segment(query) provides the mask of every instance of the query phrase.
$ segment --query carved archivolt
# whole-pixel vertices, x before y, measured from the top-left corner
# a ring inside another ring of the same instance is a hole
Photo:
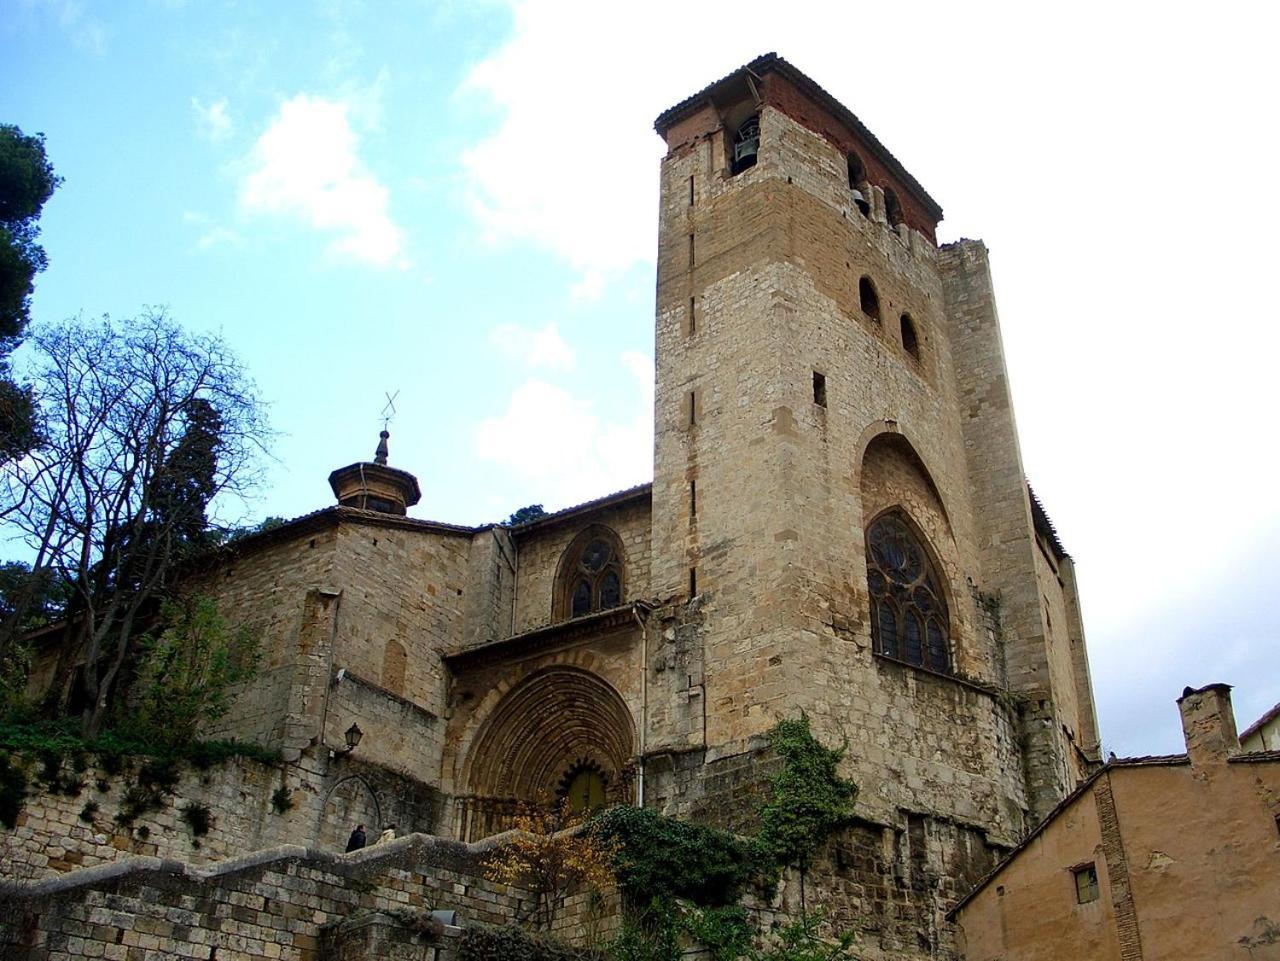
[[[627,772],[634,753],[634,726],[629,709],[615,690],[598,676],[575,668],[554,667],[534,675],[509,692],[495,708],[474,742],[465,769],[466,793],[475,796],[543,804],[555,802],[573,775],[584,770],[596,771],[612,802],[628,789]]]

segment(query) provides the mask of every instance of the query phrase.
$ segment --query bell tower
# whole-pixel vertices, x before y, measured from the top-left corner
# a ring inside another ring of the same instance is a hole
[[[968,819],[997,838],[1015,839],[1026,820],[1052,808],[1096,758],[1097,737],[1070,559],[1039,527],[1022,472],[985,255],[980,241],[937,247],[941,207],[858,118],[794,66],[769,53],[664,112],[654,124],[669,148],[661,169],[657,297],[652,583],[659,597],[700,599],[707,749],[723,753],[802,709],[827,740],[849,739],[854,779],[877,786],[860,804],[892,824],[908,809]],[[1005,691],[1026,699],[1030,715],[1008,707]]]

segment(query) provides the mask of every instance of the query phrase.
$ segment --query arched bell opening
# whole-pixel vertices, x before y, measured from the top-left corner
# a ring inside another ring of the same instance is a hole
[[[760,126],[758,113],[749,117],[737,127],[733,136],[730,163],[730,172],[735,175],[755,165],[757,161],[760,143]]]

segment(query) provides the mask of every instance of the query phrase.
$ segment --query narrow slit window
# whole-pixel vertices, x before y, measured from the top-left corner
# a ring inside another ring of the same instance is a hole
[[[693,207],[695,203],[695,194],[694,177],[691,175],[688,179],[688,206]]]
[[[690,517],[697,517],[697,495],[696,480],[691,480],[689,488],[690,506]]]
[[[859,300],[862,313],[878,323],[881,321],[880,300],[874,284],[868,276],[862,276],[859,281]]]
[[[825,375],[817,371],[813,371],[813,402],[820,407],[826,408],[827,404],[826,383]]]
[[[689,336],[693,336],[696,332],[696,324],[695,301],[695,297],[690,297],[688,308],[688,332]]]
[[[689,568],[689,593],[691,598],[697,596],[697,575],[696,568]]]
[[[688,264],[691,269],[695,264],[695,237],[693,233],[688,234]]]
[[[691,427],[697,423],[697,397],[695,391],[690,391],[688,395],[688,422]]]
[[[909,314],[903,313],[900,319],[900,329],[902,342],[904,350],[916,361],[920,361],[920,349],[919,340],[915,324]]]

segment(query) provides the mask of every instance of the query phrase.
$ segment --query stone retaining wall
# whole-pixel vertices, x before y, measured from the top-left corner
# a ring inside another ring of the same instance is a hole
[[[8,883],[0,896],[0,959],[64,959],[86,957],[148,961],[164,958],[319,960],[322,932],[354,913],[455,909],[461,923],[522,923],[532,916],[536,902],[528,891],[484,879],[482,861],[509,834],[468,845],[418,833],[348,855],[285,845],[204,868],[152,857],[137,857],[35,882]],[[593,899],[584,893],[567,898],[552,929],[557,935],[598,936],[616,926],[617,896]]]
[[[385,824],[397,823],[400,834],[431,830],[438,813],[438,795],[418,782],[354,758],[310,753],[289,764],[235,758],[201,771],[186,764],[173,791],[164,795],[157,808],[143,812],[127,826],[116,820],[134,777],[126,772],[111,773],[92,764],[79,773],[65,763],[59,778],[76,793],[59,793],[34,780],[14,830],[0,828],[0,880],[29,881],[137,855],[170,858],[199,866],[281,844],[297,844],[341,850],[355,822],[365,821],[371,843]],[[204,806],[211,812],[208,833],[197,837],[182,815],[185,807]],[[277,812],[271,798],[281,787],[288,793],[289,808]]]

